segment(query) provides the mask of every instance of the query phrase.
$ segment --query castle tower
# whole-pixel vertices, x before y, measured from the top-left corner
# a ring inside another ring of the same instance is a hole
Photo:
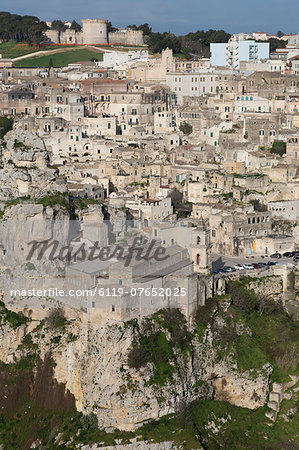
[[[207,227],[202,217],[198,223],[196,228],[192,228],[192,257],[194,272],[206,275],[210,274],[211,266],[211,254],[210,231]]]
[[[107,44],[107,21],[103,19],[82,19],[83,44]]]

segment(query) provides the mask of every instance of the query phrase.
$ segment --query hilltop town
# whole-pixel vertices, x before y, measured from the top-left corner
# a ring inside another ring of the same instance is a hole
[[[298,380],[295,324],[298,319],[299,255],[299,35],[257,33],[228,35],[227,42],[210,42],[209,51],[177,55],[172,48],[173,40],[159,52],[152,52],[145,26],[116,29],[105,19],[82,19],[82,26],[74,22],[47,22],[38,46],[28,53],[0,56],[0,278],[2,318],[0,360],[7,369],[2,378],[7,384],[16,364],[26,361],[24,379],[34,378],[32,392],[39,392],[41,382],[48,386],[50,409],[76,413],[79,431],[73,434],[71,420],[60,431],[57,418],[51,433],[40,437],[35,430],[24,441],[0,430],[0,442],[47,448],[49,435],[56,446],[90,444],[120,448],[183,448],[173,417],[198,405],[209,411],[211,401],[230,405],[218,416],[208,415],[197,447],[193,435],[183,437],[188,448],[222,448],[217,439],[226,421],[238,420],[239,409],[258,410],[257,431],[276,448],[282,448],[268,430],[289,428],[282,440],[295,443],[291,428],[298,403]],[[160,439],[144,424],[166,417],[174,431]],[[28,390],[22,394],[40,412],[42,401]],[[0,402],[5,413],[19,408],[16,400]],[[14,398],[21,388],[17,382],[5,395]],[[94,438],[97,427],[106,431]],[[248,442],[255,442],[254,434],[248,434]],[[237,448],[230,440],[227,448]]]

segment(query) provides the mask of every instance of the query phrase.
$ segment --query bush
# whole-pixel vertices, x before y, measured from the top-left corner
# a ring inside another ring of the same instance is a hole
[[[267,211],[267,206],[263,204],[257,199],[254,199],[250,200],[250,202],[253,206],[255,211],[263,212]]]
[[[2,316],[5,322],[8,322],[13,328],[17,328],[22,325],[27,323],[27,322],[31,320],[32,319],[27,318],[21,311],[17,313],[6,308],[4,302],[0,301],[0,316]]]
[[[286,142],[282,141],[274,141],[272,145],[272,148],[270,148],[270,152],[273,154],[277,154],[281,156],[286,153]]]
[[[192,133],[193,129],[192,125],[186,122],[183,122],[180,126],[179,128],[181,132],[182,132],[186,135],[188,135]]]
[[[232,301],[233,305],[242,311],[245,315],[258,310],[258,299],[256,295],[253,291],[248,289],[243,285],[241,281],[232,281],[234,282],[229,282],[228,287],[228,292],[231,296]]]
[[[96,431],[98,428],[98,423],[97,416],[93,413],[89,413],[91,414],[85,415],[83,416],[81,422],[82,420],[82,428],[86,431]]]
[[[130,350],[130,351],[128,355],[128,366],[137,370],[143,367],[147,364],[147,354],[146,350],[142,347],[135,347]]]
[[[64,327],[67,323],[67,319],[65,317],[64,312],[62,308],[56,308],[52,310],[51,310],[46,320],[47,320],[48,325],[52,328],[60,328]]]
[[[176,354],[179,349],[182,353],[191,349],[191,336],[187,329],[186,321],[182,313],[177,309],[163,309],[154,314],[151,319],[144,319],[140,330],[138,330],[133,347],[128,354],[128,365],[137,370],[149,363],[153,364],[153,375],[150,380],[150,384],[158,384],[162,386],[171,378],[177,363],[177,359]]]

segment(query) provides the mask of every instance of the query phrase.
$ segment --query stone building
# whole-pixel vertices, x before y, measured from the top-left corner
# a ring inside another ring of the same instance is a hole
[[[107,33],[107,20],[103,19],[82,19],[82,27],[81,31],[76,31],[68,27],[65,31],[61,32],[51,29],[47,30],[46,34],[49,40],[50,41],[57,44],[67,44],[90,45],[98,45],[110,43],[113,44],[140,46],[144,46],[143,33],[141,30],[124,29],[120,29],[114,32]]]

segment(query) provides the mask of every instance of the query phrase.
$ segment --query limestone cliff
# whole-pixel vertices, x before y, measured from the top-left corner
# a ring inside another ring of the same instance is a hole
[[[202,335],[193,328],[188,331],[182,315],[178,313],[177,317],[182,323],[179,327],[186,335],[181,343],[173,330],[169,331],[168,323],[163,314],[158,313],[153,318],[139,323],[135,321],[123,325],[109,322],[98,324],[90,323],[85,315],[71,319],[62,327],[54,328],[46,323],[30,332],[42,361],[50,351],[55,364],[54,376],[59,383],[64,383],[66,387],[75,397],[77,409],[87,414],[92,412],[96,414],[100,428],[110,427],[125,430],[134,430],[143,423],[177,411],[183,404],[187,404],[201,397],[227,401],[234,405],[253,409],[265,404],[268,388],[268,380],[272,369],[268,363],[259,370],[239,371],[232,355],[223,356],[219,361],[219,350],[215,344],[216,334],[209,326]],[[145,336],[143,346],[149,345],[146,339],[153,340],[155,354],[160,352],[161,361],[142,363],[137,370],[128,366],[128,356],[134,357],[131,352],[137,345],[139,337]],[[23,328],[14,333],[14,339],[7,337],[1,341],[0,353],[5,363],[21,357],[21,351],[16,348],[24,332]],[[248,332],[239,325],[239,334]],[[10,337],[7,328],[3,333]],[[169,353],[168,361],[163,352]]]

